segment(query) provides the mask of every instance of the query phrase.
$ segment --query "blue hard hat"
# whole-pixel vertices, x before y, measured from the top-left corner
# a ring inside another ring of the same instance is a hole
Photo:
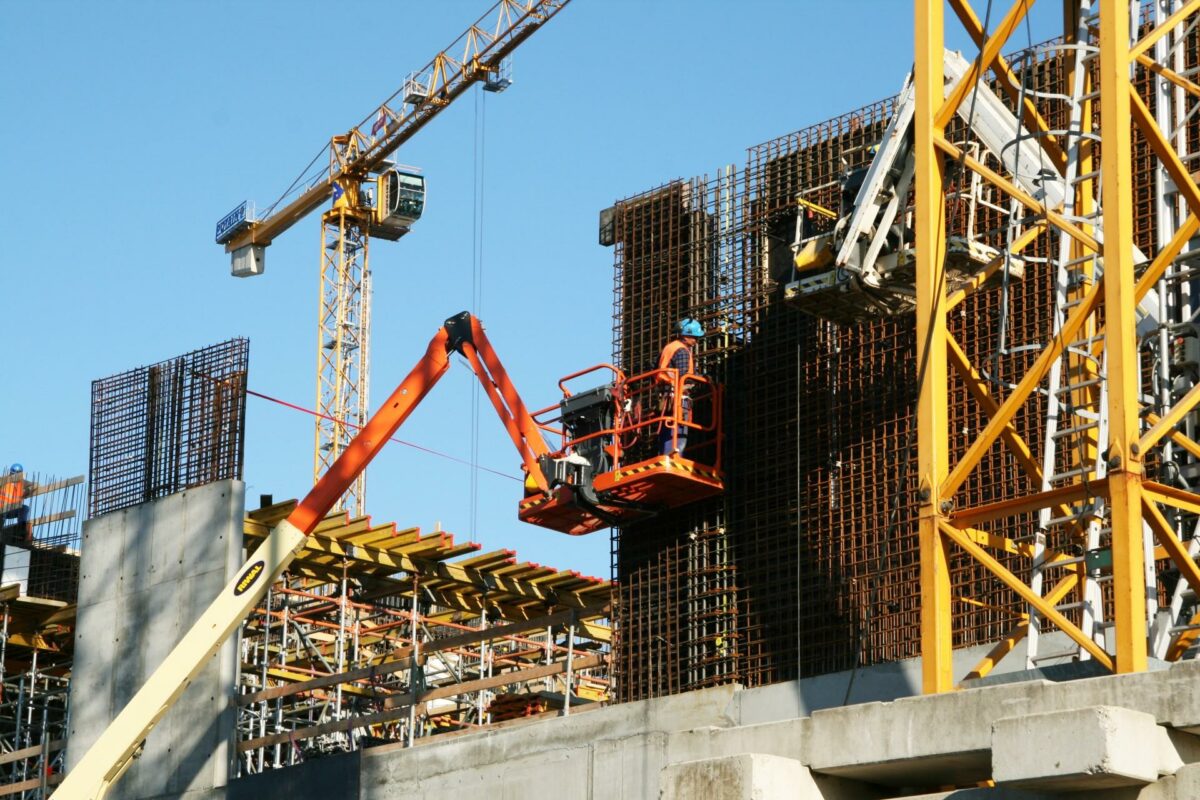
[[[703,337],[704,333],[701,323],[692,318],[683,318],[676,325],[676,331],[678,335],[694,337],[698,338]]]
[[[10,474],[14,474],[18,473],[23,472],[23,466],[18,463],[14,463],[10,468]]]

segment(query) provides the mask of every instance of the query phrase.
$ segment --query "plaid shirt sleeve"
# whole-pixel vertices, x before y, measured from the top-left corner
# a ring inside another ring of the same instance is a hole
[[[680,347],[673,355],[670,362],[670,368],[677,370],[681,376],[688,373],[690,359],[688,350],[684,347]]]

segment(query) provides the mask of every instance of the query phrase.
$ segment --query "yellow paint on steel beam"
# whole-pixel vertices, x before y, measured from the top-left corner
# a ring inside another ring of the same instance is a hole
[[[1139,64],[1167,80],[1193,96],[1200,97],[1200,86],[1185,77],[1144,55],[1140,55],[1136,57]]]
[[[943,99],[944,25],[942,0],[915,0],[914,128],[915,172],[916,325],[919,392],[917,412],[920,503],[919,537],[920,543],[922,689],[927,693],[948,691],[953,688],[951,606],[948,544],[939,531],[941,486],[948,469],[948,445],[945,247],[944,160],[934,145],[942,132],[935,117]]]
[[[935,127],[942,131],[949,124],[966,96],[971,92],[985,72],[993,67],[1001,49],[1033,4],[1034,0],[1016,0],[990,37],[983,43],[979,56],[971,62],[971,66],[963,78],[953,89],[940,108],[934,120]]]
[[[1067,318],[1059,333],[1039,355],[1015,389],[1011,391],[963,457],[954,467],[942,488],[942,497],[947,500],[959,488],[1025,403],[1029,396],[1038,386],[1048,373],[1055,360],[1059,358],[1067,343],[1072,341],[1083,325],[1099,304],[1104,281],[1103,278],[1090,288],[1080,303]]]
[[[1131,60],[1129,6],[1125,0],[1100,0],[1099,75],[1103,147],[1101,151],[1102,197],[1104,236],[1104,298],[1108,389],[1109,443],[1109,497],[1111,510],[1116,670],[1122,673],[1145,671],[1148,664],[1145,572],[1143,540],[1142,455],[1139,445],[1139,367],[1137,354],[1135,280],[1133,263],[1132,154],[1130,83]]]
[[[1094,252],[1100,252],[1100,243],[1093,237],[1082,230],[1057,211],[1048,207],[1013,183],[978,160],[968,155],[960,148],[940,135],[935,138],[936,146],[974,172],[1033,212],[1042,214],[1058,229]]]
[[[1000,253],[994,258],[981,270],[970,278],[968,282],[955,291],[948,295],[946,302],[947,313],[953,309],[985,284],[1006,262],[1006,253]],[[1045,221],[1038,220],[1015,240],[1007,250],[1007,254],[1019,254],[1041,234],[1045,231]]]
[[[1051,132],[1050,127],[1031,98],[1018,88],[1022,85],[1022,80],[1013,70],[1003,55],[997,55],[992,67],[1000,88],[1013,104],[1021,104],[1023,121],[1027,130],[1038,133],[1034,138],[1049,158],[1061,171],[1065,171],[1067,159],[1057,139]],[[977,47],[981,47],[986,39],[982,23],[966,0],[949,0],[949,4],[959,19],[962,25]]]
[[[965,677],[964,680],[982,678],[989,674],[1008,655],[1015,650],[1016,646],[1025,638],[1029,629],[1027,620],[1017,623],[976,665]],[[1078,582],[1078,578],[1074,573],[1063,577],[1044,598],[1048,604],[1055,605],[1067,595]]]
[[[1147,295],[1150,290],[1164,274],[1167,267],[1181,251],[1183,247],[1200,228],[1200,217],[1193,213],[1184,222],[1176,232],[1166,247],[1157,254],[1151,264],[1137,281],[1135,294],[1135,298],[1138,302]]]
[[[1173,146],[1169,143],[1134,87],[1130,85],[1128,90],[1130,107],[1135,122],[1156,155],[1186,201],[1192,214],[1200,214],[1200,191]]]
[[[1021,542],[990,532],[968,527],[955,526],[962,534],[981,546],[989,549],[1021,556],[1032,559],[1034,555],[1034,545],[1030,542]],[[1077,563],[1072,557],[1058,551],[1047,549],[1043,554],[1044,564],[1051,566],[1066,561]]]
[[[1173,430],[1200,401],[1200,385],[1197,385],[1187,392],[1166,414],[1150,427],[1140,439],[1138,445],[1143,454],[1153,447],[1165,436]]]
[[[994,414],[1000,409],[991,394],[983,377],[973,365],[952,334],[947,332],[946,336],[950,366],[954,367],[974,399],[990,415]],[[1001,437],[1009,447],[1018,462],[1035,483],[1040,486],[1043,477],[1041,466],[1034,457],[1028,445],[1010,421],[1001,432]]]
[[[1168,433],[1168,437],[1174,443],[1178,445],[1195,457],[1200,458],[1200,444],[1191,439],[1181,432],[1173,430]],[[1160,417],[1152,412],[1148,412],[1145,417],[1147,422],[1153,426],[1159,423]]]
[[[1018,578],[982,548],[962,532],[953,526],[943,522],[940,527],[947,537],[955,541],[977,561],[1036,610],[1042,616],[1052,622],[1061,630],[1087,651],[1100,663],[1110,670],[1114,668],[1114,661],[1101,647],[1070,621],[1059,611],[1031,590],[1025,582]]]
[[[1200,497],[1194,493],[1151,481],[1144,481],[1143,486],[1143,494],[1154,501],[1165,504],[1192,514],[1200,514]]]
[[[1130,49],[1129,54],[1131,58],[1135,58],[1149,50],[1160,39],[1190,15],[1200,9],[1200,0],[1191,0],[1167,18],[1163,23],[1150,31]],[[1103,36],[1103,18],[1101,28]],[[1121,44],[1123,50],[1125,45]]]
[[[1185,580],[1195,593],[1200,594],[1200,569],[1175,534],[1170,524],[1149,497],[1143,498],[1147,519],[1155,536]]]

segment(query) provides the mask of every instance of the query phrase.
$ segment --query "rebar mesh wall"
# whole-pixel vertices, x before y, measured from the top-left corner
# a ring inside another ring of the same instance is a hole
[[[248,339],[237,338],[172,359],[93,382],[90,450],[89,517],[93,517],[214,481],[242,478]]]
[[[649,367],[670,335],[670,322],[686,313],[726,332],[708,339],[703,368],[726,382],[726,495],[615,533],[613,567],[618,589],[614,669],[618,698],[632,700],[737,680],[750,687],[919,655],[919,609],[915,416],[915,323],[911,315],[842,326],[816,319],[783,304],[780,287],[789,277],[798,196],[837,210],[840,173],[866,164],[890,117],[892,98],[749,149],[745,169],[713,179],[680,180],[615,204],[614,358],[624,370]],[[1046,258],[1054,244],[1045,235],[1026,250],[1025,278],[975,295],[955,309],[948,326],[973,362],[983,367],[998,400],[1006,394],[1005,382],[1023,374],[1052,330],[1053,286]],[[952,560],[955,646],[996,641],[1010,629],[1022,609],[1015,596],[977,563],[960,554]],[[1003,246],[1007,203],[983,186],[970,203],[950,172],[947,229]],[[1007,453],[995,448],[961,491],[958,502],[989,503],[1031,489],[1026,476]],[[1151,156],[1142,145],[1135,149],[1137,241],[1145,253],[1154,250]],[[959,457],[987,419],[960,383],[949,397],[952,457]],[[1017,63],[1029,89],[1044,93],[1062,92],[1061,50],[1043,47]],[[1040,453],[1044,404],[1035,397],[1015,420],[1035,454]],[[1029,536],[1037,521],[1030,515],[994,522],[988,530],[1010,536]],[[1042,110],[1055,128],[1066,109],[1047,101]],[[964,127],[956,120],[947,137],[965,142]],[[1138,87],[1151,104],[1148,80]]]

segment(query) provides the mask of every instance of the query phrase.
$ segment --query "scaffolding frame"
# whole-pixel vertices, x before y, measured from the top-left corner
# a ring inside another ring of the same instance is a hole
[[[431,736],[447,736],[503,722],[590,710],[608,699],[609,582],[518,560],[509,549],[480,554],[477,543],[456,543],[450,533],[372,524],[369,518],[334,512],[324,519],[288,571],[274,586],[242,626],[237,725],[237,769],[241,775],[285,767],[327,754],[389,744],[412,746]],[[295,504],[288,501],[246,515],[246,545],[253,550]]]

